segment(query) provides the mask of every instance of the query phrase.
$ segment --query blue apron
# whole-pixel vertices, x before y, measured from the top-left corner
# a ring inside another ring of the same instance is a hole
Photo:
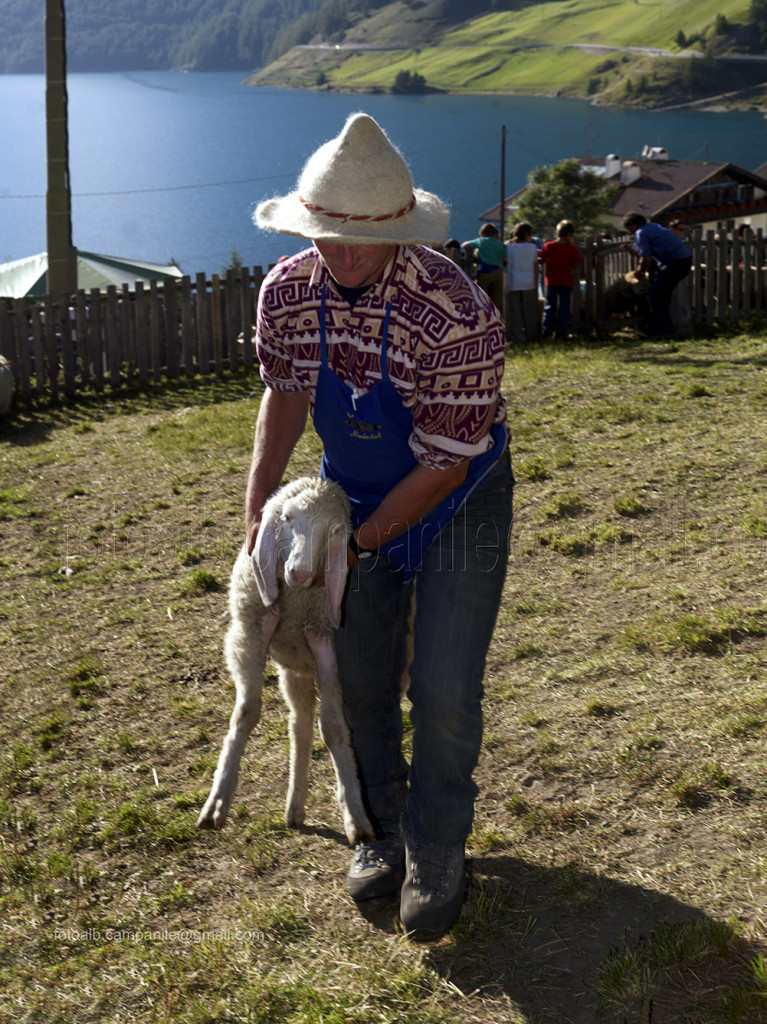
[[[352,523],[355,528],[365,522],[389,491],[418,464],[408,442],[413,430],[412,414],[404,404],[388,374],[387,347],[391,302],[386,307],[381,348],[381,380],[362,396],[335,374],[329,365],[325,325],[326,284],[322,288],[320,318],[320,363],[315,395],[313,422],[324,448],[320,475],[339,482],[347,493],[352,507]],[[424,552],[501,457],[508,443],[508,435],[504,424],[496,424],[491,431],[494,442],[493,448],[471,460],[466,479],[430,512],[405,532],[382,545],[378,551],[404,570],[404,580],[408,581],[421,563]]]

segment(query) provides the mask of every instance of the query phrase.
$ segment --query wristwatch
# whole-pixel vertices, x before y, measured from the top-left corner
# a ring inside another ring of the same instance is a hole
[[[358,543],[353,534],[351,534],[348,541],[348,546],[359,560],[363,560],[371,558],[375,554],[374,550],[362,548]]]

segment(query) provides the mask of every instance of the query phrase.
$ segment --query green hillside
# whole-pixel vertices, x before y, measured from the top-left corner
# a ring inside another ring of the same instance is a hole
[[[506,3],[512,10],[495,10],[458,25],[431,32],[437,3],[397,0],[350,27],[331,47],[293,49],[251,79],[254,84],[375,91],[391,89],[400,74],[407,72],[417,87],[454,92],[492,92],[589,97],[598,102],[648,106],[664,106],[719,99],[723,104],[760,105],[767,86],[767,61],[734,59],[731,54],[746,52],[760,34],[749,24],[750,0],[549,0],[543,3]]]

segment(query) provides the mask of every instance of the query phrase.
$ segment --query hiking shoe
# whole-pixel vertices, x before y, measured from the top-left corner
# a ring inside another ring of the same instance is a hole
[[[447,931],[457,919],[465,893],[465,859],[463,846],[440,847],[419,845],[408,841],[406,845],[406,877],[401,893],[400,918],[404,929],[413,940],[426,941],[437,939]]]
[[[350,894],[355,901],[362,902],[373,899],[396,896],[400,892],[405,875],[404,860],[404,842],[399,838],[390,838],[357,846],[347,875],[347,885]]]

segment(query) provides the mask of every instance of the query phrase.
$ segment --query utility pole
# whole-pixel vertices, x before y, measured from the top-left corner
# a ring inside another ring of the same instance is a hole
[[[500,236],[503,241],[505,230],[505,169],[506,147],[506,126],[503,124],[501,139],[501,156],[500,187],[501,191],[500,200]]]
[[[71,194],[69,175],[67,91],[66,80],[66,44],[64,0],[45,0],[46,137],[47,149],[47,174],[46,219],[48,263],[47,290],[48,294],[69,293],[76,291],[76,253],[72,245]]]

